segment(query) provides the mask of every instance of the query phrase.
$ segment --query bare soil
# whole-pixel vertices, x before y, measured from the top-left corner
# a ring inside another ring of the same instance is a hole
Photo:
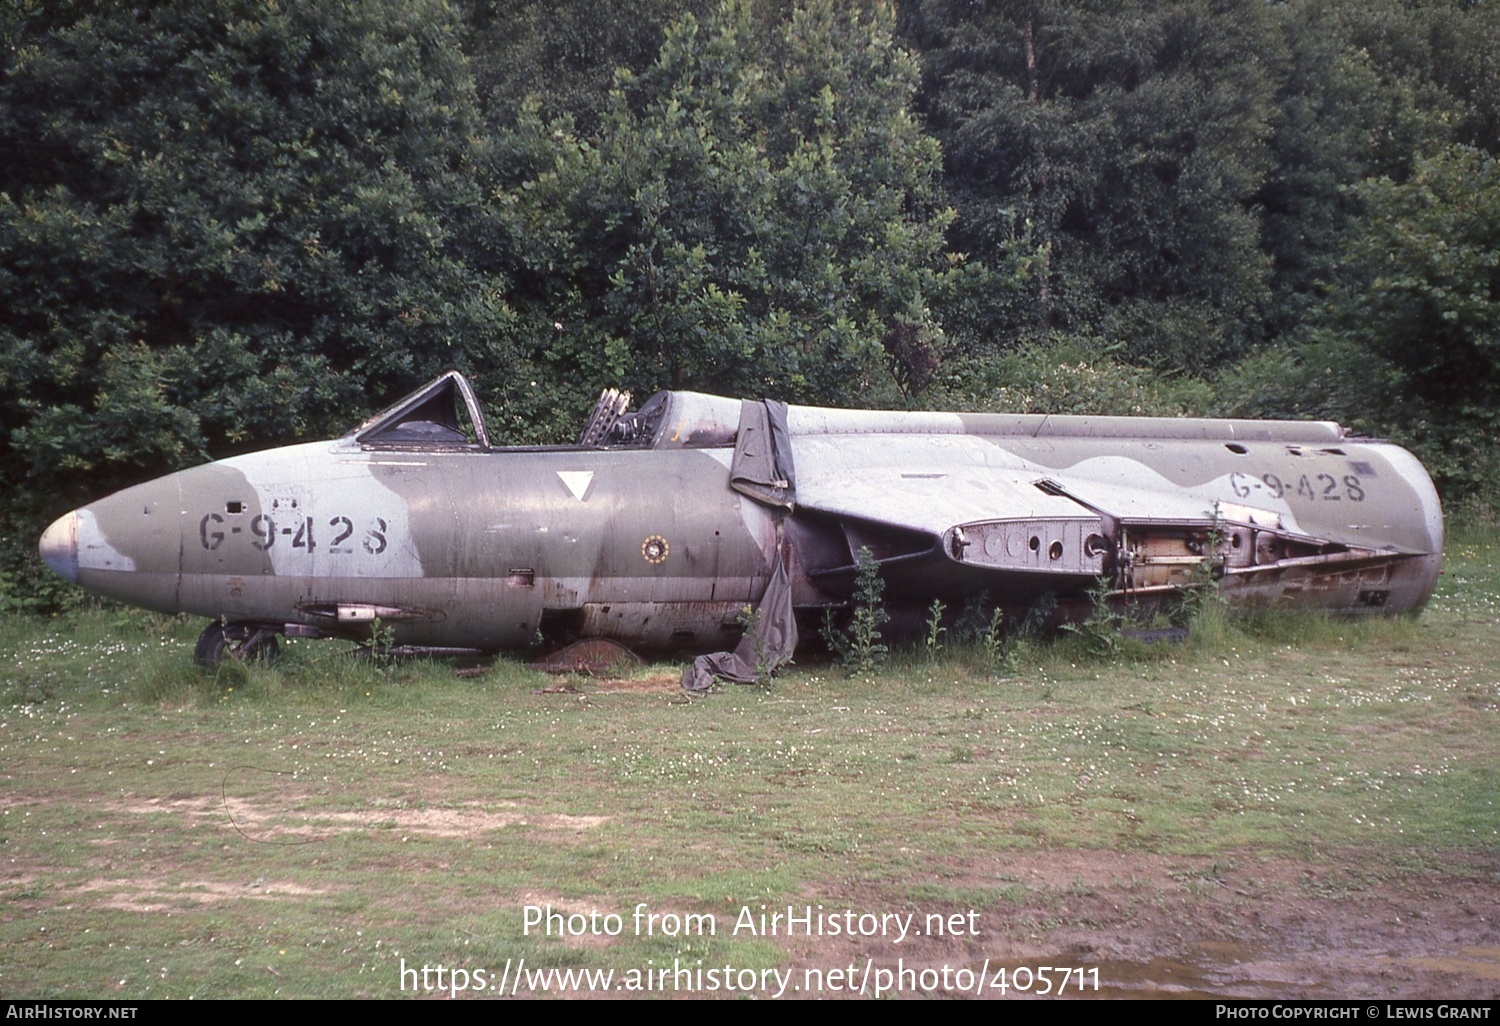
[[[510,808],[481,807],[472,803],[454,807],[377,809],[360,812],[332,812],[300,813],[287,811],[286,806],[270,811],[243,799],[214,796],[199,798],[129,800],[105,806],[141,816],[165,811],[188,815],[211,824],[226,823],[247,839],[273,843],[285,837],[327,837],[343,832],[379,829],[442,837],[474,837],[485,831],[523,824],[542,830],[579,832],[594,829],[607,822],[609,817],[540,813],[515,807],[513,803],[500,803]],[[288,802],[289,796],[284,794],[279,797]]]
[[[1001,852],[932,861],[930,876],[948,896],[915,905],[906,886],[833,878],[802,899],[829,911],[918,913],[967,912],[962,895],[974,895],[974,932],[961,936],[909,936],[898,946],[883,938],[777,936],[773,942],[789,952],[793,979],[873,959],[881,967],[978,969],[1055,967],[1097,971],[1098,989],[1073,981],[1068,997],[1381,999],[1500,999],[1500,857],[1446,854],[1442,864],[1374,868],[1363,850],[1319,850],[1307,860],[1252,857],[1210,859],[1108,851]],[[222,805],[206,799],[141,799],[127,796],[105,807],[127,817],[170,812],[222,831],[236,830],[267,843],[299,843],[352,830],[472,837],[523,822],[538,828],[540,840],[575,844],[606,819],[548,814],[506,803],[360,813],[269,811],[253,802],[233,801],[231,826]],[[102,872],[69,887],[66,901],[131,912],[172,914],[240,902],[298,902],[328,891],[279,876],[230,881],[194,877],[187,862],[159,851],[148,865],[105,859]],[[510,896],[511,906],[547,901],[563,912],[585,912],[610,902],[529,892]],[[21,886],[36,875],[13,863],[10,884]],[[614,940],[590,936],[572,946],[608,949]],[[719,909],[719,936],[728,936],[734,923]],[[1024,988],[986,997],[1029,997]]]
[[[1150,855],[1073,851],[999,856],[939,867],[948,886],[995,887],[997,879],[1013,880],[1018,899],[980,909],[978,936],[910,938],[885,961],[931,966],[1010,966],[1098,967],[1099,996],[1124,997],[1370,999],[1496,999],[1500,991],[1500,865],[1481,859],[1385,878],[1371,877],[1359,851],[1319,855],[1316,862],[1247,860],[1232,865]],[[864,962],[869,941],[815,938],[794,948],[795,969]],[[840,886],[840,905],[875,910],[893,907],[878,888],[850,890]]]

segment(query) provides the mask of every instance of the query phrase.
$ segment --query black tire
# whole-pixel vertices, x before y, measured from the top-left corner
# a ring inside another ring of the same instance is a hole
[[[240,662],[269,662],[276,657],[279,646],[277,633],[270,629],[251,625],[211,623],[202,632],[195,646],[194,659],[197,664],[208,669],[216,669],[227,655]]]

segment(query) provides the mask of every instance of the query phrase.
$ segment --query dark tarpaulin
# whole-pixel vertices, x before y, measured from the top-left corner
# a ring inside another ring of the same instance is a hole
[[[684,672],[681,685],[685,690],[702,693],[711,690],[717,678],[737,683],[753,683],[791,661],[798,641],[788,564],[792,553],[778,522],[773,570],[748,630],[734,651],[699,656]],[[785,403],[743,401],[730,474],[731,487],[754,500],[776,508],[783,517],[795,507],[795,479]]]
[[[730,486],[741,493],[767,505],[790,511],[795,506],[795,482],[786,404],[775,401],[754,402],[746,400],[742,402],[734,455],[730,470]]]
[[[774,568],[750,628],[733,652],[720,652],[697,657],[684,672],[680,685],[687,691],[709,692],[717,679],[738,683],[755,683],[761,675],[769,675],[791,660],[798,642],[798,634],[792,602],[792,590],[787,566],[790,556],[790,546],[781,542],[778,525],[778,543]]]

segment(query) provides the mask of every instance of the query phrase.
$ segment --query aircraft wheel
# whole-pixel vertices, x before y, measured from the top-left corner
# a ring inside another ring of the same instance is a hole
[[[216,668],[226,655],[241,662],[260,661],[264,662],[274,659],[279,647],[277,634],[269,629],[247,625],[210,623],[200,635],[195,647],[194,659],[199,665],[209,669]]]

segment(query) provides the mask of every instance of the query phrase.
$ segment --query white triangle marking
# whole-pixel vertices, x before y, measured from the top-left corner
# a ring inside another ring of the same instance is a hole
[[[557,475],[575,498],[580,502],[584,501],[594,475],[594,471],[556,471]]]

